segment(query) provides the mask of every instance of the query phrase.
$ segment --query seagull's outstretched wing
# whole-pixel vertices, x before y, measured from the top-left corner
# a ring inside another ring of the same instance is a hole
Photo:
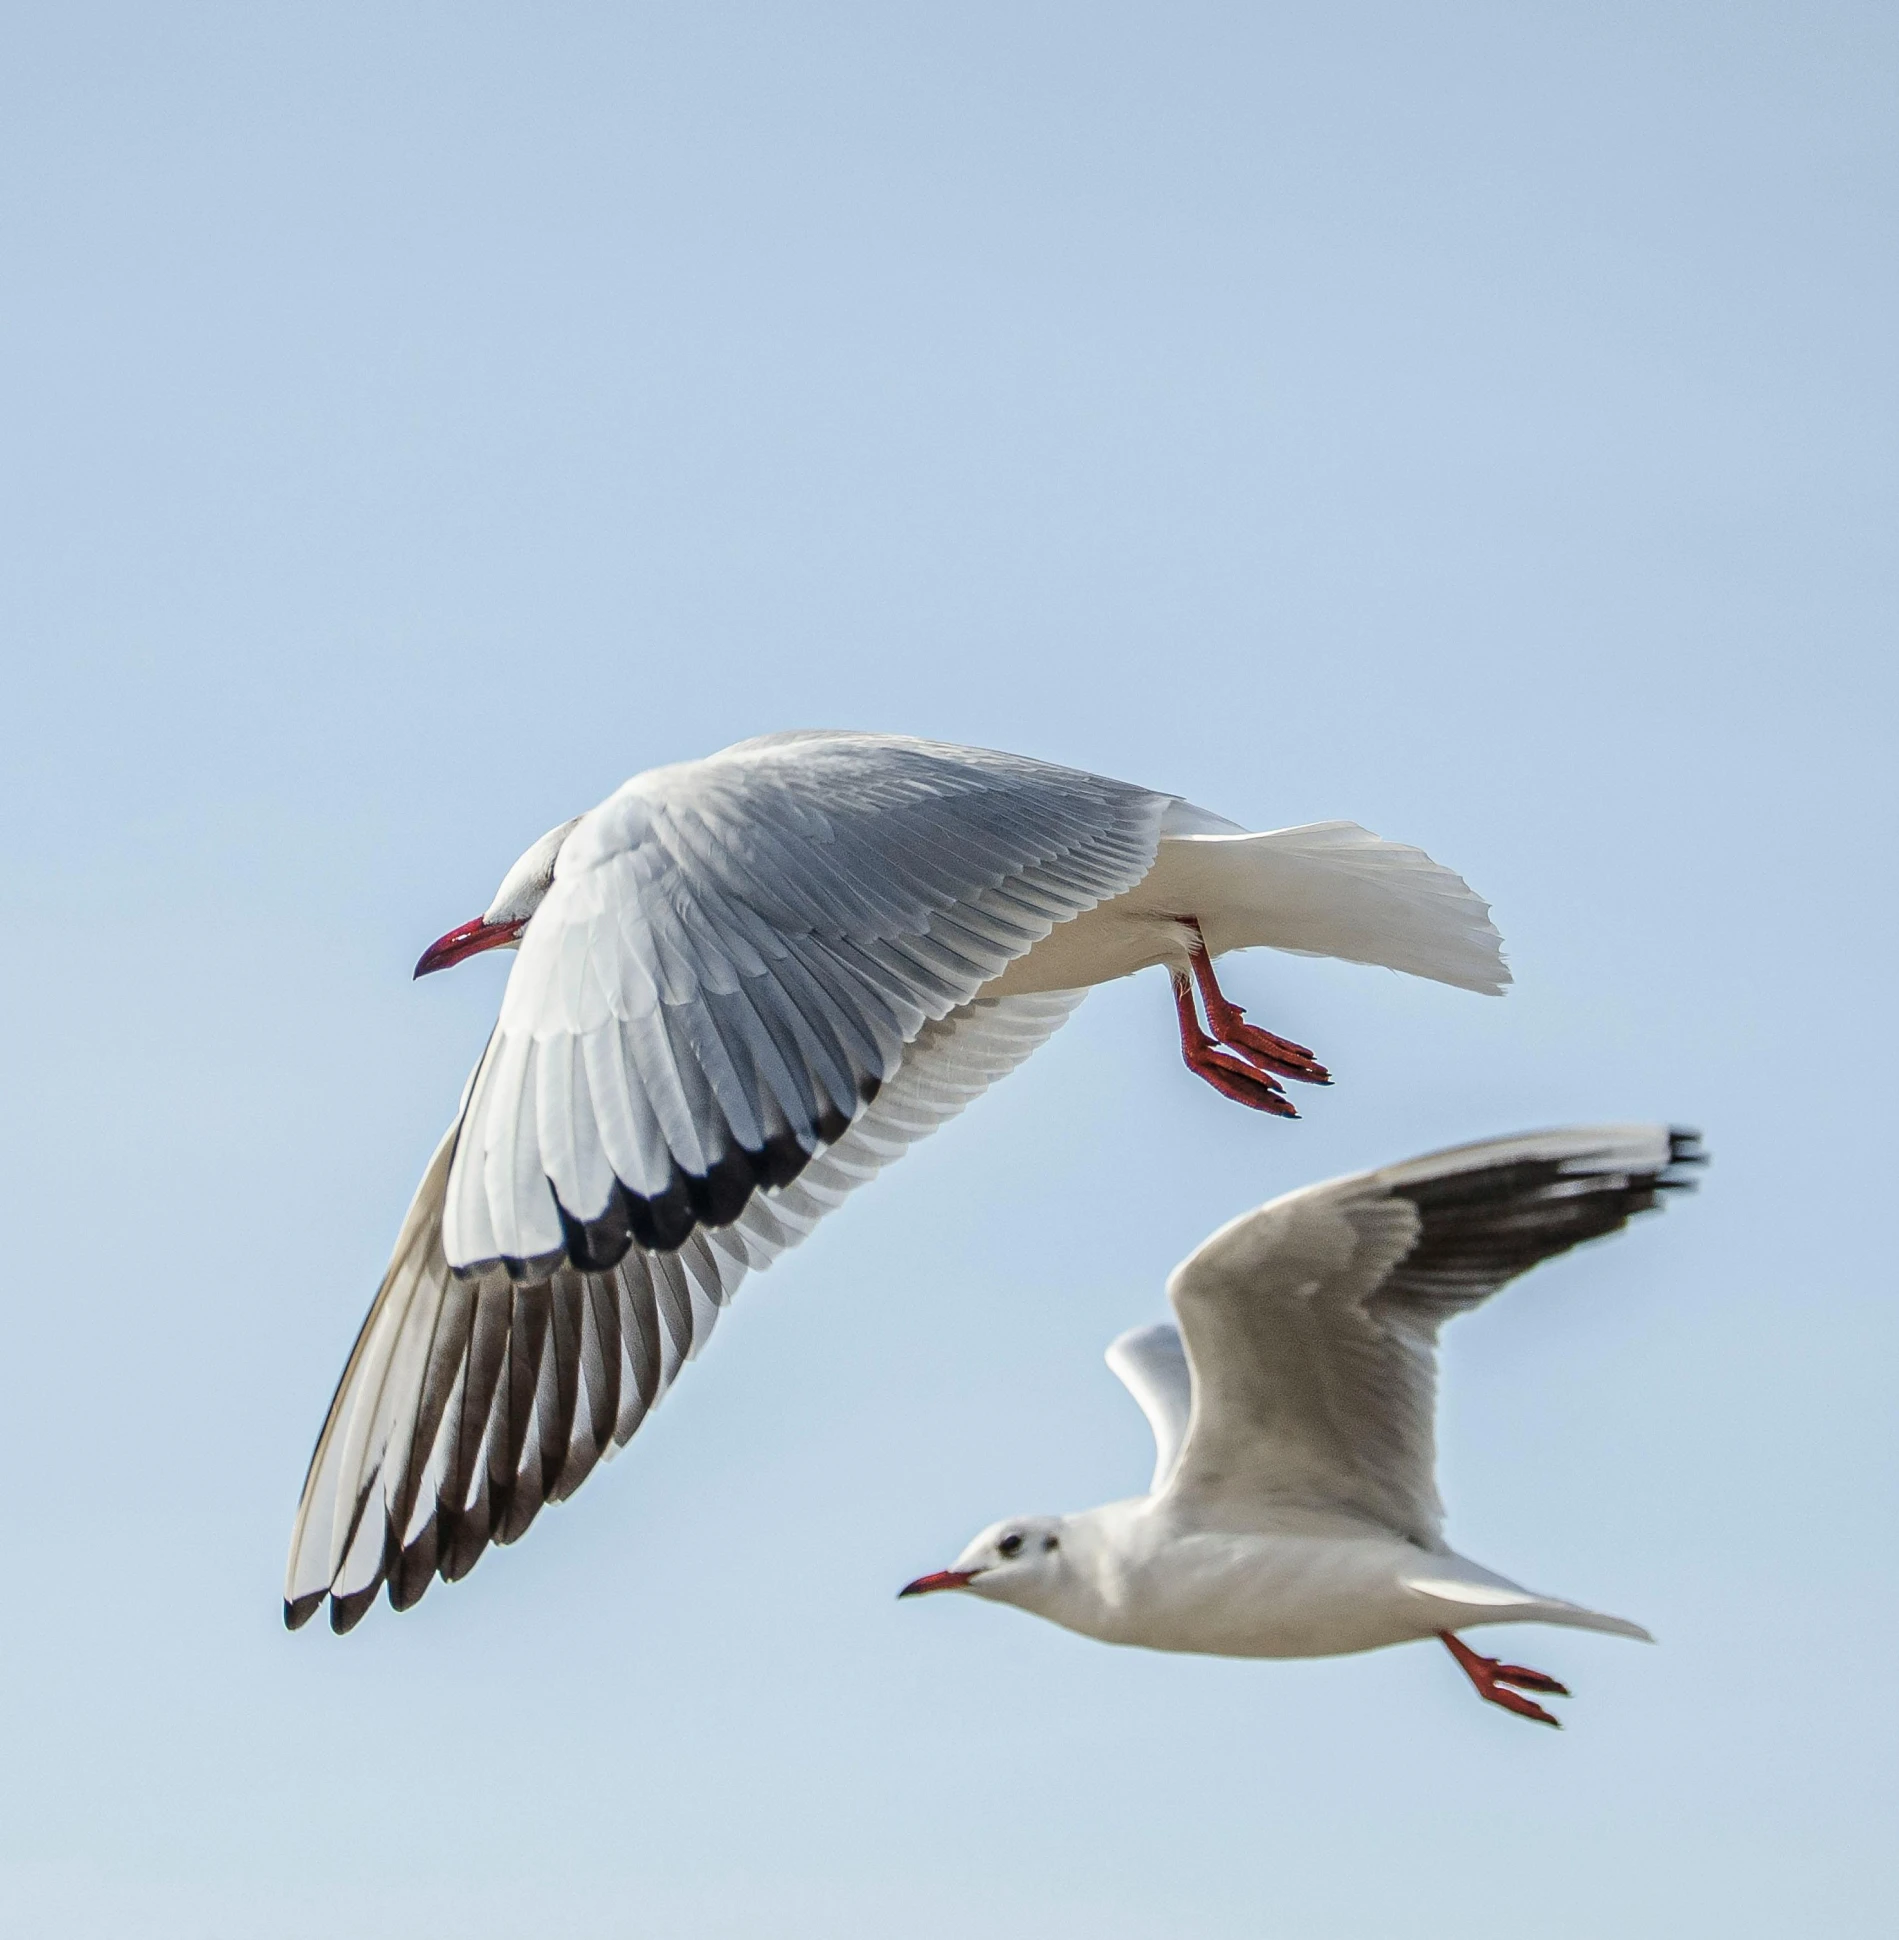
[[[286,1622],[298,1628],[329,1596],[334,1629],[352,1628],[385,1582],[396,1608],[418,1601],[435,1574],[452,1581],[470,1570],[488,1544],[519,1538],[545,1502],[562,1499],[633,1433],[704,1339],[747,1271],[767,1265],[853,1190],[1025,1059],[1059,1027],[1086,993],[1069,991],[969,1003],[924,1026],[873,1103],[791,1183],[755,1194],[731,1226],[698,1229],[670,1253],[632,1247],[607,1271],[561,1268],[529,1280],[512,1280],[499,1264],[457,1275],[442,1250],[442,1213],[459,1126],[439,1146],[407,1215],[393,1259],[347,1365],[310,1464],[294,1528],[285,1595]]]
[[[1018,757],[894,737],[822,732],[773,736],[637,777],[578,823],[561,848],[551,889],[527,926],[491,1042],[472,1083],[441,1206],[446,1261],[462,1274],[499,1262],[516,1276],[612,1267],[630,1246],[669,1252],[698,1229],[729,1226],[757,1191],[786,1186],[866,1109],[926,1023],[949,1014],[1059,924],[1132,887],[1150,870],[1170,796]]]
[[[1430,1547],[1437,1543],[1442,1512],[1434,1482],[1436,1335],[1444,1320],[1483,1301],[1515,1276],[1577,1244],[1614,1231],[1689,1179],[1684,1169],[1700,1157],[1694,1135],[1649,1125],[1564,1130],[1486,1141],[1292,1193],[1235,1220],[1208,1239],[1169,1279],[1193,1380],[1192,1416],[1172,1485],[1182,1499],[1235,1514],[1307,1510],[1358,1516]]]
[[[1149,1422],[1156,1444],[1156,1461],[1149,1492],[1158,1493],[1164,1488],[1172,1472],[1187,1431],[1192,1399],[1191,1378],[1179,1330],[1167,1322],[1132,1329],[1113,1340],[1105,1355],[1108,1366],[1130,1392]]]

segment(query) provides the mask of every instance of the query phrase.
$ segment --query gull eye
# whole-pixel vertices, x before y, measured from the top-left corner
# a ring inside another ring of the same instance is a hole
[[[1023,1546],[1024,1538],[1020,1532],[1011,1532],[1000,1539],[997,1546],[1000,1554],[1006,1558],[1012,1558],[1020,1552]]]
[[[1059,1538],[1052,1533],[1046,1536],[1043,1543],[1043,1552],[1053,1552],[1059,1548]]]

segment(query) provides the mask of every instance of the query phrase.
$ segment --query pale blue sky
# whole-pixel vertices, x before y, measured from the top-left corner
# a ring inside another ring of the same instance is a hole
[[[15,7],[0,64],[0,568],[9,918],[0,1161],[12,1254],[0,1388],[8,1508],[0,1571],[0,1925],[25,1937],[716,1940],[1637,1937],[1890,1932],[1895,1484],[1891,1015],[1899,18],[1876,5],[168,6]],[[1502,1003],[1327,964],[1250,958],[1228,984],[1340,1073],[1295,1127],[1241,1114],[1182,1073],[1158,979],[1104,990],[1047,1051],[758,1282],[627,1454],[464,1584],[341,1639],[279,1627],[282,1552],[307,1451],[409,1194],[493,1015],[502,962],[411,985],[419,947],[480,907],[523,846],[639,769],[779,726],[880,726],[1028,751],[1175,789],[1255,827],[1340,815],[1431,848],[1493,898],[1520,982]],[[892,1598],[998,1514],[1085,1506],[1143,1483],[1147,1431],[1099,1360],[1115,1331],[1160,1314],[1165,1269],[1216,1223],[1287,1186],[1471,1136],[1602,1115],[1699,1123],[1717,1158],[1700,1198],[1525,1283],[1449,1336],[1443,1471],[1454,1539],[1495,1568],[1651,1623],[1660,1649],[1559,1632],[1493,1632],[1576,1689],[1560,1737],[1479,1705],[1435,1647],[1309,1665],[1232,1664],[1113,1652],[993,1607]]]

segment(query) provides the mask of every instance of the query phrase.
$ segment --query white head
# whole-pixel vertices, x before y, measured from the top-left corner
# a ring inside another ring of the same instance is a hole
[[[443,935],[424,952],[413,973],[417,977],[448,967],[478,953],[496,948],[517,946],[527,923],[551,887],[560,850],[581,818],[576,817],[543,835],[509,869],[486,912]]]
[[[900,1598],[947,1590],[959,1590],[1049,1616],[1075,1586],[1064,1539],[1070,1532],[1071,1519],[1055,1516],[1010,1517],[987,1528],[968,1545],[952,1567],[917,1578],[899,1592]]]

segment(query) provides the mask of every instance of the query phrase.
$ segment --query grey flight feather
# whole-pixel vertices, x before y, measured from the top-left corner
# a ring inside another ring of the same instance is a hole
[[[452,1129],[436,1152],[405,1221],[393,1260],[352,1352],[310,1464],[296,1520],[285,1592],[286,1622],[298,1628],[329,1598],[334,1629],[351,1629],[384,1586],[398,1609],[416,1602],[436,1575],[451,1581],[467,1573],[489,1545],[517,1540],[546,1502],[561,1500],[631,1437],[705,1339],[745,1275],[797,1243],[845,1196],[1025,1059],[1062,1024],[1086,993],[1066,991],[971,1003],[923,1026],[873,1103],[791,1183],[755,1193],[731,1226],[695,1230],[671,1252],[630,1247],[610,1269],[589,1272],[562,1265],[535,1280],[515,1280],[497,1263],[468,1276],[452,1270],[442,1247],[442,1208],[457,1135]]]
[[[1440,1545],[1442,1512],[1434,1481],[1435,1338],[1444,1320],[1474,1306],[1538,1262],[1617,1229],[1682,1184],[1700,1155],[1694,1135],[1653,1126],[1610,1126],[1489,1140],[1288,1194],[1226,1225],[1175,1270],[1168,1284],[1192,1374],[1192,1413],[1171,1486],[1181,1501],[1230,1515],[1291,1510],[1356,1516],[1430,1548]]]

